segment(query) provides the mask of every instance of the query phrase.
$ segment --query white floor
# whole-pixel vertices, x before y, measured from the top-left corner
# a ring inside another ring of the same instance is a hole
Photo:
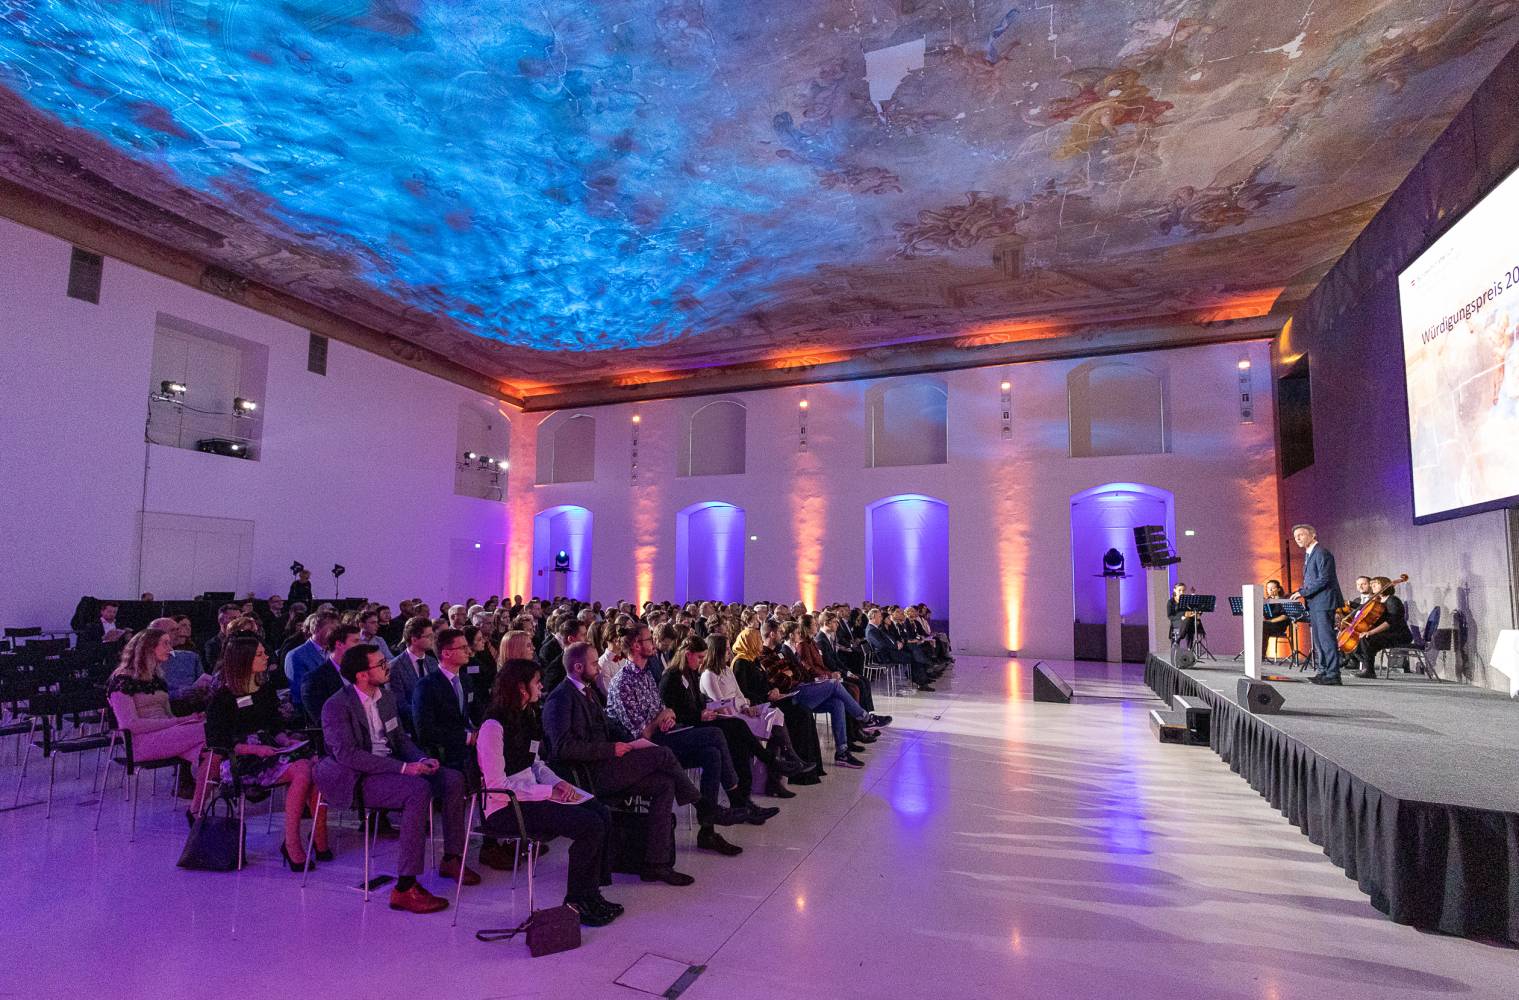
[[[1312,845],[1207,750],[1159,745],[1147,729],[1147,697],[1135,668],[1055,664],[1088,700],[1072,707],[1031,703],[1028,663],[964,657],[940,691],[879,705],[898,719],[858,772],[833,770],[820,786],[803,788],[766,827],[734,830],[746,853],[731,861],[696,852],[683,824],[680,867],[699,879],[690,889],[648,886],[622,878],[606,893],[629,911],[610,928],[587,931],[580,950],[534,961],[521,943],[478,944],[474,930],[517,923],[526,899],[499,873],[467,893],[457,929],[448,913],[420,918],[359,901],[357,832],[338,841],[341,857],[315,873],[310,889],[277,866],[277,836],[253,824],[254,866],[237,876],[182,872],[174,866],[186,829],[178,802],[144,798],[137,840],[127,842],[127,809],[113,789],[99,834],[92,831],[95,799],[69,763],[49,822],[39,804],[0,814],[0,855],[10,873],[0,918],[0,998],[79,998],[447,998],[628,997],[660,995],[687,966],[704,966],[682,998],[951,997],[1293,998],[1512,997],[1519,995],[1519,952],[1390,924]],[[541,867],[542,899],[556,903],[563,890],[564,845],[559,843]],[[0,758],[0,805],[9,805],[17,772],[6,740]],[[44,768],[28,775],[23,801],[45,793]],[[380,870],[387,870],[394,842],[381,841]]]

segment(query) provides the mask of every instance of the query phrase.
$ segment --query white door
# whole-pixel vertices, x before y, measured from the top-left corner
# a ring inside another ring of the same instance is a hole
[[[189,599],[208,591],[229,591],[241,595],[250,592],[253,531],[253,521],[148,512],[143,517],[142,588],[162,600]]]

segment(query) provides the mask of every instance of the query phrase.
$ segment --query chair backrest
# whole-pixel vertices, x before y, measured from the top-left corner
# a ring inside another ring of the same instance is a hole
[[[1420,638],[1420,644],[1426,646],[1433,643],[1437,634],[1439,623],[1441,619],[1441,607],[1437,605],[1430,611],[1422,634]]]
[[[34,653],[44,656],[54,656],[63,654],[69,650],[69,640],[65,638],[57,639],[33,639],[19,648],[29,653]]]
[[[4,628],[4,637],[12,640],[20,638],[27,638],[39,636],[43,633],[40,626],[32,627],[8,627]]]

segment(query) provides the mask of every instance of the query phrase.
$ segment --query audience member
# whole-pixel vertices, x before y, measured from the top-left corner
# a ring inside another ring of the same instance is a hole
[[[341,662],[347,650],[360,644],[360,628],[351,624],[340,624],[329,631],[326,642],[326,655],[322,663],[307,672],[302,683],[299,704],[313,728],[320,726],[321,712],[326,700],[342,688]]]
[[[317,812],[308,744],[291,733],[289,724],[282,714],[275,687],[267,681],[269,658],[259,638],[249,635],[228,636],[217,667],[215,684],[205,715],[205,743],[221,758],[221,781],[231,784],[235,779],[247,787],[289,786],[286,798],[284,834],[281,855],[292,871],[301,871],[311,860],[330,860],[325,811]],[[301,819],[308,808],[314,814],[316,859],[308,859],[300,832]]]
[[[289,652],[284,661],[284,671],[289,683],[292,703],[297,709],[301,708],[301,691],[307,672],[320,666],[327,657],[331,633],[339,624],[339,615],[329,611],[318,611],[307,619],[305,631],[309,639]]]
[[[360,644],[345,654],[342,673],[348,685],[328,700],[322,712],[322,729],[328,753],[317,765],[316,777],[323,796],[336,807],[348,808],[359,798],[368,809],[397,809],[401,810],[396,885],[390,896],[389,907],[414,913],[433,913],[447,908],[447,900],[433,894],[416,880],[422,874],[430,801],[440,800],[445,843],[438,876],[452,881],[462,876],[465,885],[477,885],[481,877],[464,864],[465,782],[461,773],[420,752],[400,724],[395,696],[384,687],[390,679],[390,665],[377,648]]]
[[[81,626],[76,633],[76,644],[81,646],[98,644],[110,646],[123,642],[130,634],[129,630],[119,628],[115,622],[119,608],[116,602],[108,600],[100,603],[98,611],[98,619]]]
[[[197,713],[176,717],[171,709],[170,689],[162,669],[172,654],[173,633],[160,627],[162,619],[130,638],[123,650],[120,662],[106,682],[107,699],[118,727],[130,735],[133,757],[140,762],[179,758],[185,763],[180,769],[179,795],[192,800],[191,815],[198,814],[204,797],[203,783],[198,785],[203,772],[197,769],[205,749],[204,715]]]
[[[414,689],[411,712],[415,722],[417,744],[448,767],[463,773],[473,759],[476,733],[473,721],[475,690],[464,682],[463,670],[469,662],[471,652],[464,631],[450,628],[437,632],[436,643],[439,669],[421,678]]]
[[[389,645],[381,634],[381,615],[379,609],[371,608],[359,613],[355,619],[355,624],[359,625],[360,633],[358,641],[363,644],[376,646],[387,660],[393,659],[394,654]]]
[[[292,603],[299,602],[309,605],[313,602],[313,597],[311,583],[311,572],[303,567],[298,573],[288,589],[287,600]]]
[[[424,616],[418,615],[407,622],[403,631],[404,649],[389,661],[389,674],[387,688],[394,696],[404,726],[409,734],[415,733],[411,709],[415,687],[422,677],[437,669],[437,660],[432,654],[435,632],[433,622]]]

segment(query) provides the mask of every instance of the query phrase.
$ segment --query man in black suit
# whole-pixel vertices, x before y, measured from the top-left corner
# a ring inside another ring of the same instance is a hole
[[[347,650],[359,645],[360,629],[354,625],[339,625],[329,632],[327,638],[327,658],[318,666],[310,669],[303,675],[300,691],[300,707],[307,715],[313,726],[320,726],[322,708],[328,698],[342,689],[341,663]]]
[[[563,650],[575,643],[583,641],[586,627],[581,621],[574,617],[567,617],[560,622],[557,635],[546,640],[538,651],[537,658],[542,670],[542,681],[545,690],[552,691],[565,678],[565,671],[562,660]]]
[[[421,678],[414,688],[412,707],[418,745],[441,760],[445,766],[466,773],[473,761],[476,730],[471,721],[476,694],[465,682],[461,675],[473,652],[462,630],[448,628],[436,633],[438,669]]]
[[[868,614],[868,623],[865,630],[865,640],[873,651],[877,662],[909,664],[911,678],[917,691],[933,691],[925,666],[916,660],[905,647],[905,643],[892,637],[883,626],[883,611],[879,608],[872,608]]]
[[[1338,648],[1334,611],[1345,603],[1338,583],[1333,555],[1317,541],[1316,530],[1309,524],[1300,524],[1293,527],[1293,539],[1305,552],[1302,584],[1290,600],[1306,602],[1311,628],[1312,642],[1318,669],[1310,683],[1325,685],[1341,685],[1341,658]]]
[[[641,878],[645,881],[681,886],[693,884],[694,878],[674,869],[673,810],[675,804],[694,804],[702,797],[671,750],[643,739],[630,742],[614,741],[609,734],[604,703],[596,694],[597,663],[594,649],[587,643],[574,643],[562,655],[567,677],[548,696],[543,706],[544,759],[552,768],[582,766],[589,773],[596,795],[606,797],[635,794],[649,798],[645,863]]]

